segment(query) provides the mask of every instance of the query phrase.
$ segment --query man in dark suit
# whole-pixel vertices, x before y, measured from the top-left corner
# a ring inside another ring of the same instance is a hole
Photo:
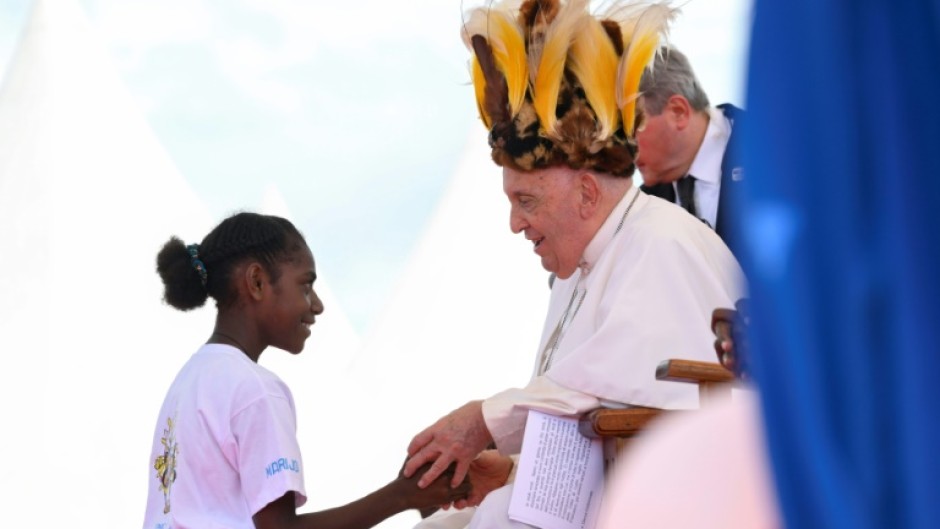
[[[641,79],[638,107],[644,114],[636,136],[639,148],[636,165],[643,178],[641,189],[647,193],[677,204],[711,226],[733,251],[737,253],[730,235],[729,224],[737,185],[744,177],[733,132],[739,128],[744,111],[728,104],[711,107],[707,97],[697,80],[686,56],[674,48],[664,48]]]

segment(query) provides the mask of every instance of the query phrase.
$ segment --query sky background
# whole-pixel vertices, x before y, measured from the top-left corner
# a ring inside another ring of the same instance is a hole
[[[321,269],[356,330],[365,334],[380,312],[445,188],[473,127],[480,127],[467,72],[468,55],[459,37],[462,10],[477,4],[433,0],[336,2],[285,0],[79,0],[111,55],[118,71],[162,145],[217,220],[238,209],[259,207],[265,191],[274,185],[285,197],[293,219],[307,236]],[[744,105],[742,84],[749,0],[694,0],[685,4],[672,33],[672,42],[688,54],[714,104],[727,101]],[[0,0],[0,71],[5,71],[30,10],[30,0]],[[480,213],[506,216],[506,210]]]

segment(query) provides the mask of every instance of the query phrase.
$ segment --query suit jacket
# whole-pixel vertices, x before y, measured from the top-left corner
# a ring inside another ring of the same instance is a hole
[[[741,135],[736,135],[744,118],[745,112],[741,109],[726,103],[717,106],[731,124],[731,134],[722,161],[721,174],[721,180],[715,230],[736,256],[738,255],[733,234],[732,223],[738,222],[734,205],[737,201],[744,175],[742,163]],[[671,183],[665,183],[651,186],[641,185],[640,189],[648,194],[675,202],[675,194]]]

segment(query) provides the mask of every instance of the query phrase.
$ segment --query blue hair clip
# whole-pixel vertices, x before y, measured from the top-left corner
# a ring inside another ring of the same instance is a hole
[[[200,277],[202,285],[205,287],[207,283],[207,271],[204,263],[198,258],[199,244],[190,244],[186,248],[191,258],[191,265],[198,273]]]

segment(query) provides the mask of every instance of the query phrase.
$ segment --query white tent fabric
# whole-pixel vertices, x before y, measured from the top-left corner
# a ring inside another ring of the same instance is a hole
[[[174,233],[190,242],[211,227],[207,211],[172,164],[117,75],[103,47],[75,0],[39,0],[35,4],[0,93],[0,325],[5,365],[0,370],[0,404],[5,425],[0,450],[11,464],[0,475],[5,524],[38,527],[136,527],[141,525],[149,475],[147,461],[157,410],[175,371],[210,332],[213,319],[209,308],[185,315],[162,304],[162,286],[155,270],[155,255],[163,243]]]
[[[356,380],[367,386],[373,398],[367,413],[356,414],[375,432],[370,449],[356,456],[383,479],[389,479],[399,470],[411,437],[446,413],[469,400],[485,398],[503,389],[524,386],[530,377],[549,297],[548,272],[543,270],[530,242],[509,230],[509,203],[502,190],[501,169],[491,161],[484,126],[475,123],[467,138],[466,147],[450,183],[393,294],[352,367]],[[412,527],[419,517],[413,512],[393,517],[381,527]]]

